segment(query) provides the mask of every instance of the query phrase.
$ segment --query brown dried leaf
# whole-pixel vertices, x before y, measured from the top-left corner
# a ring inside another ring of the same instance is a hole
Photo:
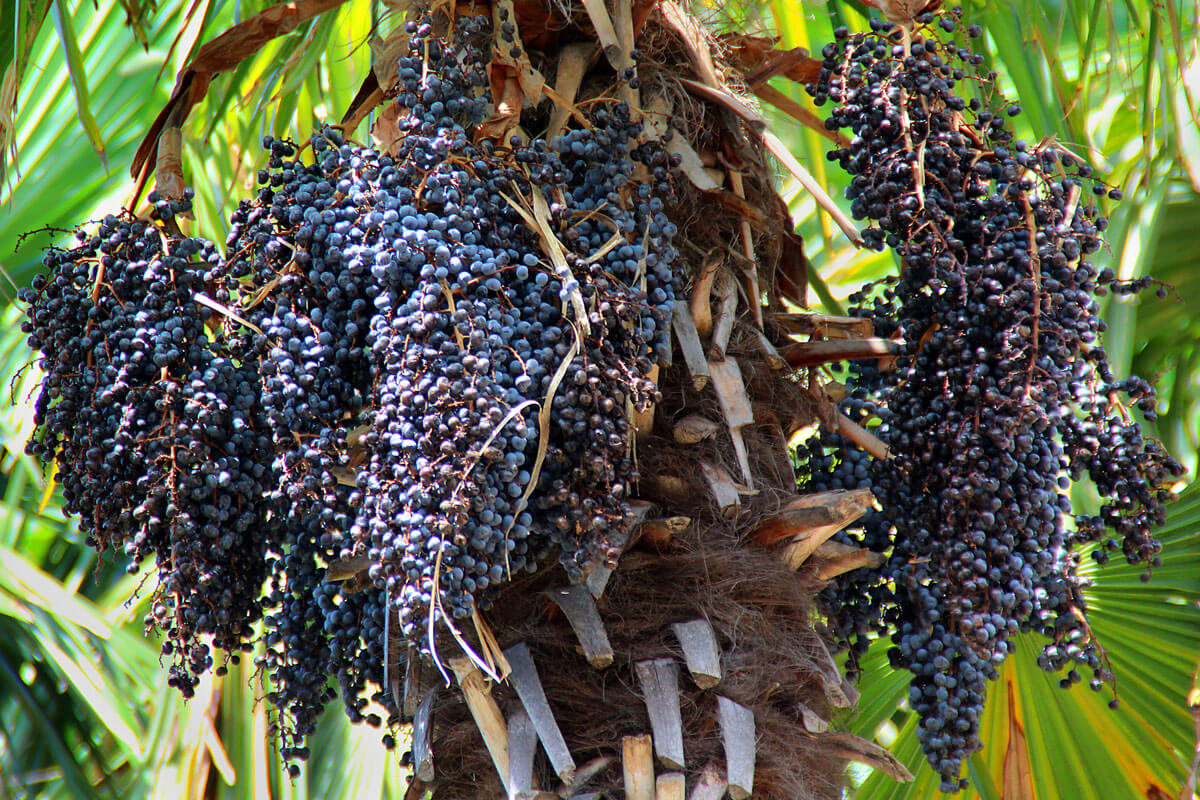
[[[373,56],[373,64],[343,116],[340,124],[343,131],[349,136],[375,107],[380,105],[390,95],[394,95],[394,88],[397,62],[407,51],[409,36],[402,25],[398,25],[386,39],[375,36],[369,43]],[[406,0],[390,4],[396,7],[391,13],[396,14],[397,19],[405,19],[404,13],[412,4]]]
[[[895,22],[906,28],[911,27],[915,18],[923,13],[936,11],[941,5],[941,0],[864,0],[865,4],[879,9],[890,21]]]
[[[794,48],[790,50],[773,52],[770,58],[757,68],[745,74],[745,81],[752,87],[757,87],[777,75],[783,74],[795,81],[805,84],[814,82],[818,79],[822,64],[821,60],[811,59],[804,48]]]
[[[1015,694],[1012,679],[1007,682],[1008,700],[1008,741],[1004,756],[1002,789],[1004,798],[1014,800],[1034,800],[1035,797],[1027,738],[1017,711]]]
[[[785,556],[791,568],[797,568],[832,535],[861,517],[872,505],[874,498],[869,490],[842,491],[838,490],[799,496],[788,502],[774,515],[764,520],[752,534],[754,541],[762,546],[770,546],[786,539],[792,539]]]
[[[659,5],[660,0],[634,0],[632,14],[635,38],[639,36],[646,22]]]
[[[513,66],[494,61],[488,66],[489,80],[493,98],[497,98],[493,115],[480,124],[476,131],[475,138],[476,143],[486,138],[496,141],[505,141],[510,131],[518,127],[524,99],[517,70]]]
[[[368,569],[370,565],[370,559],[364,555],[345,560],[338,560],[330,563],[325,576],[326,580],[335,582],[349,579]]]
[[[836,424],[836,430],[839,434],[878,459],[883,460],[890,458],[890,447],[873,434],[838,411],[835,418]]]
[[[413,8],[414,4],[411,0],[382,0],[383,5],[387,10],[389,14],[394,16],[398,19],[403,20],[408,11]]]
[[[821,386],[827,400],[833,403],[837,403],[845,399],[850,396],[850,391],[845,384],[831,381]]]
[[[647,520],[639,526],[637,532],[639,545],[645,549],[661,552],[666,550],[674,536],[687,528],[691,523],[691,518],[684,516],[676,516],[667,518]]]
[[[738,275],[742,283],[743,292],[752,313],[756,330],[760,332],[763,326],[763,320],[760,285],[758,280],[759,266],[754,244],[752,226],[743,219],[739,225],[740,237],[744,262],[739,265]],[[731,170],[728,174],[731,189],[738,197],[746,198],[743,178],[741,172]],[[770,351],[774,351],[768,344]]]
[[[386,38],[376,37],[371,40],[369,44],[373,59],[371,71],[375,78],[378,86],[386,88],[395,83],[396,79],[398,62],[408,51],[410,37],[403,24],[399,24]],[[405,16],[401,15],[395,18],[402,21]]]
[[[801,342],[788,345],[780,349],[780,355],[794,368],[812,367],[840,361],[873,359],[894,354],[898,345],[892,340],[875,336],[861,339],[844,339]]]
[[[817,562],[817,578],[825,582],[845,573],[863,567],[877,568],[887,559],[883,554],[864,548],[856,548],[831,541],[827,541],[816,549],[812,556]],[[829,552],[840,548],[849,548],[849,551],[837,552]]]
[[[807,731],[813,733],[823,733],[828,730],[829,726],[828,722],[809,707],[801,703],[795,703],[797,709],[801,714],[802,723]]]
[[[774,275],[774,292],[777,296],[788,300],[801,307],[807,307],[807,288],[809,263],[803,248],[804,243],[801,236],[785,228],[782,232],[783,240],[779,259]]]
[[[376,119],[371,129],[372,140],[380,152],[395,155],[397,144],[404,137],[398,125],[401,112],[400,107],[397,103],[391,102],[385,106]]]
[[[311,19],[342,4],[345,0],[295,0],[270,7],[226,31],[201,47],[187,69],[197,73],[205,72],[215,74],[231,71],[241,64],[245,59],[257,54],[266,43],[293,30]]]
[[[529,49],[544,52],[554,52],[558,50],[562,31],[567,27],[559,14],[544,0],[514,0],[515,13],[513,19],[514,24],[520,29],[522,41]]]
[[[714,62],[708,36],[705,30],[696,18],[674,0],[663,0],[659,5],[664,22],[680,37],[691,58],[693,66],[702,82],[711,88],[722,88],[724,84]]]
[[[174,199],[182,198],[186,186],[182,169],[182,131],[177,127],[167,127],[163,132],[160,138],[158,155],[156,160],[157,190],[166,197]]]
[[[721,36],[721,42],[732,63],[743,72],[747,83],[754,87],[777,75],[782,75],[801,84],[812,83],[817,79],[822,65],[821,61],[810,56],[807,50],[798,47],[787,50],[776,50],[779,39],[734,33]]]
[[[727,53],[731,63],[745,71],[753,69],[768,59],[769,55],[780,41],[779,37],[769,37],[731,32],[719,37],[723,51]]]
[[[14,61],[8,65],[0,82],[0,160],[11,152],[16,129],[14,119],[16,111],[19,74],[18,63]]]
[[[763,131],[766,126],[766,120],[759,112],[736,97],[727,89],[719,87],[713,87],[703,83],[680,77],[679,82],[693,94],[721,106],[741,118],[755,131]]]

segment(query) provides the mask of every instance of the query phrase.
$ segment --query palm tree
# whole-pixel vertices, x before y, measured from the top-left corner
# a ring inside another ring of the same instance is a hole
[[[36,376],[20,369],[31,359],[16,328],[20,314],[10,302],[0,352],[14,402],[5,417],[4,533],[0,543],[0,642],[0,753],[5,793],[84,797],[126,794],[137,796],[393,796],[404,787],[403,771],[369,733],[327,713],[302,780],[289,783],[269,741],[265,711],[254,703],[249,664],[209,683],[186,705],[164,686],[154,645],[141,638],[137,580],[85,548],[61,513],[52,477],[21,453],[33,426],[27,404]],[[1127,278],[1152,274],[1172,287],[1166,299],[1111,300],[1107,346],[1116,371],[1160,376],[1162,409],[1155,429],[1180,458],[1194,462],[1197,437],[1197,324],[1181,301],[1200,291],[1190,268],[1200,171],[1195,92],[1196,22],[1180,4],[1070,2],[1054,7],[1019,1],[967,9],[988,32],[983,49],[1006,91],[1023,105],[1031,139],[1050,134],[1087,153],[1129,199],[1115,208],[1108,249],[1097,260]],[[7,136],[0,261],[14,285],[25,285],[37,269],[38,249],[81,220],[98,217],[126,199],[129,184],[119,177],[169,92],[170,80],[204,42],[267,4],[125,2],[105,8],[37,0],[0,19],[13,35],[0,52],[5,77],[0,132]],[[1112,659],[1123,706],[1112,713],[1094,695],[1061,691],[1035,667],[1035,642],[1023,640],[991,691],[984,721],[985,749],[970,762],[971,792],[981,797],[1178,796],[1190,773],[1194,735],[1187,704],[1200,642],[1196,558],[1200,497],[1187,490],[1173,508],[1163,537],[1165,562],[1147,587],[1124,565],[1097,571],[1089,599],[1095,631]],[[372,36],[393,26],[376,3],[350,2],[306,22],[217,79],[186,121],[183,170],[196,190],[196,228],[219,240],[236,198],[249,194],[258,164],[257,141],[264,133],[304,140],[316,120],[336,121],[370,69]],[[907,675],[888,669],[884,642],[864,657],[858,707],[836,725],[887,745],[917,778],[901,785],[881,773],[851,772],[851,794],[862,798],[934,796],[938,780],[918,752],[915,716],[904,705]],[[825,312],[841,313],[847,292],[896,268],[887,255],[855,250],[792,178],[779,186],[816,269],[807,276]],[[792,3],[748,3],[743,7],[698,10],[714,24],[779,32],[781,46],[820,49],[839,25],[865,30],[866,16],[857,4],[835,3],[811,14]],[[828,143],[811,128],[790,125],[784,115],[813,112],[800,86],[777,76],[758,91],[781,110],[772,121],[788,146],[832,196],[839,197],[847,179],[823,160]]]

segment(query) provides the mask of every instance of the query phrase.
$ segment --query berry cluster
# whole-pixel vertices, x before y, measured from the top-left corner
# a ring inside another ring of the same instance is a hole
[[[299,758],[336,681],[351,720],[383,723],[365,709],[373,699],[399,719],[384,667],[388,633],[433,656],[439,631],[490,603],[498,586],[520,570],[535,571],[555,555],[572,577],[622,546],[634,469],[628,413],[658,399],[650,366],[669,345],[666,326],[674,298],[675,225],[667,217],[677,162],[634,121],[626,104],[609,101],[588,104],[588,125],[533,140],[515,129],[500,143],[484,135],[491,106],[486,69],[493,44],[486,18],[458,20],[453,38],[439,36],[430,20],[408,23],[409,51],[397,64],[394,108],[399,138],[383,152],[347,141],[333,128],[316,132],[306,149],[271,138],[257,196],[234,212],[225,257],[200,240],[168,238],[155,223],[108,219],[76,249],[49,253],[50,273],[23,296],[31,305],[26,327],[48,375],[38,407],[39,434],[30,451],[59,465],[68,505],[98,547],[121,545],[135,561],[154,554],[160,569],[160,599],[150,620],[168,629],[167,653],[181,652],[172,679],[188,691],[213,661],[201,633],[227,652],[249,648],[254,622],[264,619],[265,649],[258,663],[273,681],[267,698],[286,716],[284,756]],[[362,563],[364,574],[344,583],[329,579],[331,567]],[[189,205],[163,201],[154,212],[165,223]]]
[[[241,650],[261,615],[260,588],[269,571],[269,552],[279,544],[278,527],[270,512],[270,441],[259,422],[259,376],[206,334],[204,307],[197,304],[203,274],[221,259],[213,244],[195,238],[169,238],[156,224],[109,215],[90,236],[81,232],[74,248],[47,252],[48,272],[20,294],[29,307],[24,329],[46,375],[34,411],[38,430],[26,449],[46,462],[56,462],[67,513],[78,515],[88,543],[98,549],[119,548],[132,559],[131,570],[143,559],[154,556],[159,578],[158,598],[147,621],[165,631],[164,654],[174,658],[170,682],[189,695],[199,674],[213,665],[208,647],[197,638],[206,633],[217,647],[233,652]]]
[[[933,17],[925,14],[915,37],[879,20],[868,35],[837,33],[812,92],[817,103],[835,104],[826,125],[851,132],[850,145],[829,155],[854,177],[847,193],[855,217],[875,221],[863,234],[869,245],[893,247],[903,263],[901,275],[858,313],[874,318],[881,332],[904,342],[894,370],[860,369],[848,409],[861,416],[874,411],[893,458],[867,466],[845,457],[817,484],[871,485],[885,512],[867,520],[866,545],[892,551],[884,568],[830,593],[844,635],[891,631],[893,664],[913,672],[910,703],[921,718],[920,740],[946,791],[959,789],[961,761],[979,747],[978,725],[986,688],[1020,631],[1040,631],[1052,639],[1040,661],[1048,671],[1075,665],[1092,669],[1097,690],[1110,675],[1088,628],[1076,549],[1098,541],[1097,559],[1120,546],[1129,562],[1154,565],[1159,546],[1152,534],[1180,466],[1143,434],[1129,413],[1136,408],[1152,419],[1155,396],[1144,380],[1116,380],[1098,338],[1103,329],[1094,296],[1119,285],[1089,264],[1106,224],[1088,195],[1120,195],[1092,181],[1088,166],[1059,146],[1015,141],[1004,120],[1020,112],[1012,105],[1001,115],[959,94],[959,83],[990,80],[977,72],[983,58],[930,36]],[[1072,515],[1068,491],[1075,480],[1091,480],[1105,503],[1100,516]],[[956,29],[954,16],[938,18],[943,31]],[[1073,668],[1063,685],[1080,680]]]

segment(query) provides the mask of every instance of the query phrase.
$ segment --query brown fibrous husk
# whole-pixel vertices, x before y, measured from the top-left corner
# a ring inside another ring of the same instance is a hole
[[[558,570],[510,585],[499,597],[487,618],[503,647],[522,641],[528,644],[552,709],[578,765],[600,756],[619,756],[621,737],[650,732],[649,718],[634,673],[635,661],[669,657],[683,665],[682,653],[670,624],[704,617],[714,626],[721,649],[724,678],[714,690],[701,691],[686,678],[681,680],[681,707],[687,775],[697,776],[707,763],[725,764],[715,706],[717,692],[753,710],[757,737],[755,797],[774,800],[838,797],[843,785],[844,760],[803,728],[799,703],[827,719],[830,711],[817,661],[821,645],[812,626],[811,599],[816,587],[785,567],[773,553],[747,548],[729,525],[711,521],[689,527],[664,554],[634,551],[624,556],[598,605],[616,658],[612,666],[597,671],[584,660],[568,622],[540,591],[560,585],[566,577]],[[459,692],[446,690],[438,700],[434,795],[438,798],[489,798],[503,796],[503,787]],[[586,789],[623,797],[621,768],[618,761],[597,776]],[[559,784],[548,762],[538,758],[537,780],[544,789]],[[514,690],[502,683],[491,688],[502,710],[516,702]]]

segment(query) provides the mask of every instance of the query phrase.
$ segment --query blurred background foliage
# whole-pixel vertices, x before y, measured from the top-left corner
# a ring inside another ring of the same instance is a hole
[[[326,715],[301,780],[287,781],[273,749],[251,662],[205,682],[187,705],[165,686],[156,645],[142,637],[141,577],[127,573],[121,559],[94,555],[63,516],[49,476],[23,453],[38,376],[20,332],[15,293],[40,267],[40,249],[69,235],[70,227],[122,207],[133,186],[126,169],[141,138],[169,96],[174,76],[205,41],[271,4],[265,0],[12,0],[0,8],[0,382],[10,390],[0,418],[0,797],[362,798],[399,796],[404,772],[370,729],[354,730],[336,708]],[[1022,105],[1017,134],[1034,142],[1050,135],[1089,160],[1126,198],[1110,207],[1109,247],[1095,259],[1125,278],[1152,275],[1165,293],[1106,300],[1107,346],[1115,371],[1158,379],[1161,415],[1150,427],[1195,475],[1200,409],[1200,317],[1191,310],[1200,297],[1200,53],[1195,0],[967,0],[966,21],[983,25],[987,36],[978,41],[1006,98]],[[969,764],[974,785],[964,796],[983,798],[1188,798],[1195,734],[1188,699],[1200,646],[1200,492],[1188,489],[1171,509],[1162,566],[1147,585],[1133,568],[1115,564],[1096,573],[1090,600],[1094,628],[1116,671],[1120,710],[1084,687],[1065,692],[1035,666],[1036,640],[1023,641],[991,692],[984,725],[987,747]],[[370,66],[372,36],[392,29],[400,2],[352,0],[268,45],[234,72],[218,76],[184,130],[184,170],[196,192],[195,231],[221,243],[232,207],[252,193],[263,134],[304,139],[316,123],[338,120]],[[883,641],[865,659],[860,707],[841,724],[888,745],[918,777],[912,785],[856,771],[849,793],[858,799],[936,797],[936,778],[921,758],[905,702],[907,675],[889,670]],[[838,25],[864,31],[870,9],[856,1],[708,0],[694,8],[715,25],[781,36],[781,46],[820,50]],[[812,286],[815,306],[838,314],[851,291],[898,268],[891,254],[855,251],[800,187],[780,180],[815,271]],[[832,195],[839,198],[847,177],[823,158],[828,141],[779,114],[774,128]],[[771,85],[809,109],[804,89],[777,77]]]

